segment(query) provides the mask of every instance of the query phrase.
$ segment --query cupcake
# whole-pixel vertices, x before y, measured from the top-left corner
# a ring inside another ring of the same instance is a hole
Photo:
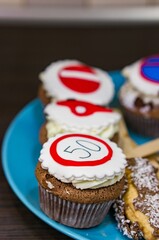
[[[79,133],[72,134],[63,134],[50,138],[43,146],[36,169],[36,176],[39,184],[40,206],[44,213],[54,220],[68,226],[76,228],[89,228],[97,225],[101,223],[107,214],[113,202],[120,194],[124,185],[124,177],[126,162],[125,157],[121,150],[114,142],[93,136]]]
[[[120,113],[117,112],[112,109],[100,106],[90,103],[84,101],[70,100],[66,100],[62,101],[55,101],[49,104],[45,107],[44,112],[46,115],[46,123],[42,127],[40,131],[40,141],[42,144],[48,140],[48,138],[55,136],[57,134],[68,132],[72,133],[79,132],[87,134],[96,135],[102,137],[106,139],[108,138],[117,143],[119,140],[119,122],[121,117]]]
[[[119,98],[124,111],[125,118],[129,126],[136,132],[145,136],[159,137],[159,55],[154,55],[156,56],[151,56],[140,60],[136,62],[131,65],[124,68],[122,72],[125,77],[127,78],[127,82],[123,85],[120,91]]]
[[[39,76],[41,83],[38,93],[39,97],[45,105],[49,103],[52,99],[60,100],[69,99],[75,99],[82,100],[90,102],[101,105],[107,105],[112,99],[114,95],[114,86],[111,77],[104,71],[100,69],[88,66],[76,60],[65,60],[59,61],[53,63],[46,68]]]

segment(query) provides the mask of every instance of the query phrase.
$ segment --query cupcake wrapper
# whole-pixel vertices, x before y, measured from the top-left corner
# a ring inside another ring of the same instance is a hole
[[[127,123],[131,128],[131,129],[140,134],[144,136],[155,137],[159,137],[159,119],[156,119],[143,116],[132,112],[127,109],[124,108],[124,116]]]
[[[97,225],[101,223],[105,217],[109,210],[114,200],[109,201],[102,203],[95,203],[89,204],[81,203],[77,203],[62,199],[50,193],[45,189],[43,187],[39,186],[40,196],[40,204],[41,208],[45,213],[47,215],[51,218],[65,225],[76,228],[89,228]]]

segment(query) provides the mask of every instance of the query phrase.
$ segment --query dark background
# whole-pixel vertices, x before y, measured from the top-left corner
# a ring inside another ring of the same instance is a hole
[[[1,144],[6,129],[13,118],[23,106],[37,96],[37,90],[39,82],[38,77],[39,72],[43,70],[47,65],[53,61],[60,59],[78,59],[90,65],[97,66],[109,71],[119,69],[141,57],[159,52],[159,24],[121,25],[111,25],[95,26],[91,25],[81,26],[48,26],[32,25],[0,24],[0,113],[0,138]],[[2,167],[0,165],[0,239],[4,240],[19,239],[28,240],[45,239],[50,240],[65,239],[71,239],[58,232],[47,225],[37,218],[30,212],[23,205],[13,193],[3,175]]]

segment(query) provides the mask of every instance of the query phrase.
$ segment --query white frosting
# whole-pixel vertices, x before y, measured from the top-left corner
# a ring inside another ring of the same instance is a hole
[[[103,183],[114,178],[116,178],[118,182],[124,172],[126,164],[125,156],[120,148],[114,143],[109,140],[104,140],[101,138],[94,137],[90,135],[77,133],[75,134],[62,134],[55,137],[49,139],[43,146],[39,159],[42,162],[41,165],[43,168],[48,170],[48,172],[59,180],[66,183],[73,183],[79,187],[78,182],[80,185],[84,181],[89,181],[88,187],[91,181],[95,181],[91,186],[91,188],[99,186],[101,187]],[[101,159],[105,159],[108,155],[112,157],[107,161],[99,162]],[[110,150],[108,146],[112,149],[112,156],[108,154],[110,154]],[[72,161],[79,165],[80,166],[73,165]],[[52,148],[54,152],[51,152],[50,147]],[[80,187],[82,188],[82,184]],[[84,188],[86,188],[84,184]]]
[[[60,101],[58,102],[53,102],[49,104],[45,107],[44,112],[49,122],[49,127],[46,129],[58,127],[57,128],[58,130],[71,131],[71,132],[78,131],[87,133],[91,131],[94,132],[103,132],[105,129],[108,133],[108,129],[109,127],[109,131],[108,135],[110,135],[114,132],[116,131],[115,127],[119,122],[121,118],[121,115],[117,112],[111,109],[110,111],[103,107],[100,107],[93,104],[81,101]],[[55,123],[55,127],[53,126]],[[107,132],[105,135],[107,136]],[[65,105],[60,105],[63,104]],[[73,111],[72,109],[73,106]],[[88,113],[86,112],[89,111]]]
[[[137,90],[144,94],[149,95],[155,96],[159,96],[159,82],[152,81],[146,78],[145,75],[141,74],[141,70],[143,69],[143,64],[144,64],[153,58],[153,56],[148,58],[139,60],[134,63],[130,65],[125,67],[122,71],[123,74],[131,83]],[[152,74],[154,70],[155,72],[157,66],[153,67],[152,63],[151,62],[151,66]],[[157,63],[155,64],[158,64],[158,70],[159,68],[159,64]],[[148,62],[147,66],[150,65]],[[155,56],[154,57],[155,59]],[[158,71],[159,73],[159,70]]]
[[[110,125],[106,127],[92,128],[93,129],[84,128],[80,129],[75,127],[71,127],[71,128],[67,126],[62,124],[62,125],[53,121],[48,121],[46,124],[47,133],[47,137],[49,138],[55,136],[60,133],[64,133],[67,132],[72,133],[79,132],[79,129],[81,133],[89,134],[94,135],[99,135],[97,136],[102,137],[107,139],[107,138],[111,139],[119,130],[119,125],[117,124],[110,124]]]
[[[123,104],[127,107],[131,109],[133,109],[135,106],[135,100],[139,97],[141,98],[144,104],[147,104],[151,102],[156,106],[159,106],[159,97],[151,96],[143,94],[142,94],[133,87],[130,83],[126,83],[121,87],[120,94],[120,98]],[[141,112],[147,112],[151,109],[150,108],[149,106],[145,106],[140,109]]]
[[[90,66],[91,71],[79,70],[71,70],[65,69],[74,66],[85,66],[84,64],[76,60],[64,60],[53,63],[46,68],[44,72],[42,72],[39,76],[43,84],[44,88],[47,92],[48,96],[58,99],[76,99],[88,101],[98,104],[102,105],[107,104],[111,101],[114,95],[114,86],[111,77],[104,71],[97,68],[91,68]],[[80,86],[83,85],[83,89],[91,87],[93,82],[98,86],[87,92],[82,92],[77,90],[75,86]],[[68,83],[69,79],[71,81],[71,85],[75,87],[75,89],[71,89]],[[63,78],[67,81],[66,85],[59,79]],[[78,82],[80,79],[80,85]],[[60,72],[60,77],[59,75]]]
[[[46,182],[49,189],[53,189],[54,187],[54,186],[51,182],[47,181]]]
[[[72,181],[73,186],[74,186],[78,189],[95,189],[103,187],[106,187],[112,185],[121,180],[124,175],[125,171],[124,171],[119,175],[118,175],[111,179],[106,178],[102,180],[86,181]]]

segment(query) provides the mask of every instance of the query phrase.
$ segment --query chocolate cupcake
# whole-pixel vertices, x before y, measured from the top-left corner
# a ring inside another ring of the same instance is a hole
[[[142,59],[129,66],[124,68],[122,72],[125,77],[127,78],[127,82],[123,85],[120,91],[119,98],[121,105],[122,105],[125,118],[129,126],[136,132],[145,136],[159,137],[159,55],[155,55],[147,58]]]
[[[90,102],[101,105],[107,105],[112,99],[114,95],[114,86],[111,77],[104,71],[100,69],[88,66],[76,60],[65,60],[61,61],[58,61],[51,64],[39,75],[40,81],[41,79],[41,84],[39,88],[38,95],[39,97],[45,105],[49,103],[52,99],[60,100],[69,99],[75,99],[82,100]]]
[[[63,134],[49,139],[43,146],[36,170],[36,176],[39,184],[40,204],[42,210],[51,218],[65,225],[77,228],[89,228],[97,225],[101,223],[105,217],[114,201],[120,194],[124,185],[124,177],[126,162],[125,157],[121,149],[117,147],[117,145],[109,140],[106,141],[101,138],[89,135],[78,133],[73,134]]]
[[[48,138],[55,136],[57,134],[68,132],[72,133],[77,132],[94,135],[107,139],[108,138],[118,143],[119,139],[119,122],[121,118],[120,114],[112,109],[95,105],[84,101],[70,100],[60,101],[53,102],[47,105],[44,110],[47,120],[45,124],[42,127],[40,131],[40,141],[42,144],[48,140]]]

